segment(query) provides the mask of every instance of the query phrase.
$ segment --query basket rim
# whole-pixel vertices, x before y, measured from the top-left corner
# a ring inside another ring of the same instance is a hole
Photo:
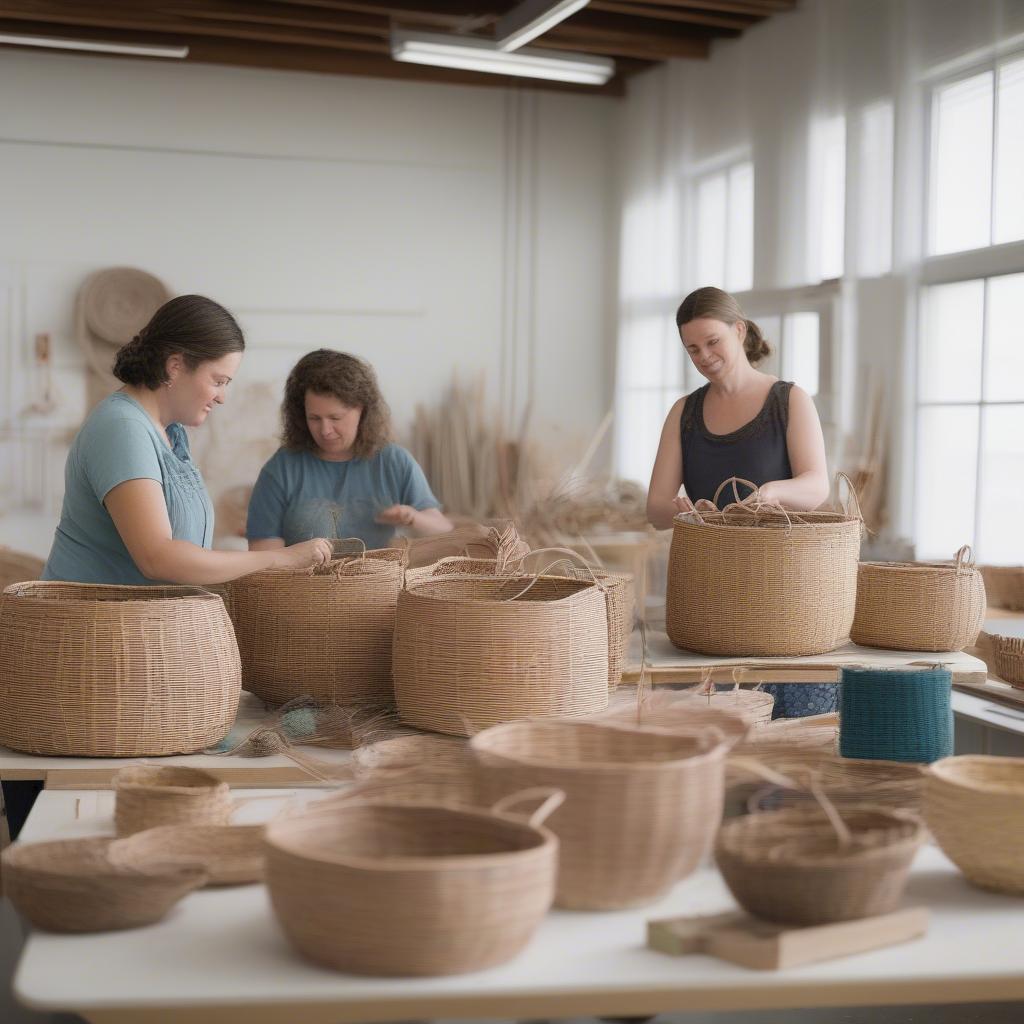
[[[169,584],[141,585],[84,583],[73,581],[47,580],[26,580],[10,584],[2,590],[3,595],[17,598],[21,601],[41,601],[51,602],[58,600],[66,604],[88,604],[93,607],[99,604],[151,604],[155,602],[180,602],[184,600],[216,601],[224,603],[220,595],[201,586]],[[78,596],[69,595],[57,596],[56,589],[65,587],[101,590],[117,590],[127,592],[123,598],[115,596],[97,599],[85,592]],[[52,596],[46,596],[42,593],[23,594],[18,591],[27,587],[50,590]],[[174,594],[161,593],[168,590],[181,591]]]
[[[30,842],[16,842],[3,852],[3,869],[39,881],[65,879],[86,882],[90,879],[106,881],[121,880],[160,882],[168,883],[207,874],[199,865],[187,863],[171,864],[167,862],[155,862],[150,866],[118,864],[106,858],[99,860],[85,873],[72,865],[56,866],[34,863],[31,859],[42,850],[68,846],[105,851],[117,840],[111,836],[88,836]]]
[[[402,568],[400,562],[394,559],[347,557],[326,562],[327,566],[340,562],[363,562],[363,572],[341,575],[327,571],[310,574],[308,569],[274,568],[260,570],[237,577],[223,585],[235,588],[242,586],[257,586],[267,582],[304,581],[308,584],[316,585],[325,583],[333,585],[342,582],[361,580],[362,575],[375,575],[391,577],[397,575],[400,579]]]
[[[946,562],[920,561],[908,562],[898,561],[862,560],[858,562],[859,569],[901,572],[923,572],[934,573],[939,572],[955,576],[969,576],[973,573],[981,573],[976,565],[966,565],[958,567],[955,563]]]
[[[970,754],[972,755],[955,755],[937,760],[924,768],[925,776],[941,783],[976,792],[1009,797],[1018,796],[1024,799],[1024,758],[1015,758],[996,755]],[[1019,771],[1021,778],[1020,784],[991,782],[959,776],[959,769],[963,768],[997,766],[1004,768],[1013,764],[1011,771]]]
[[[801,530],[844,529],[852,527],[859,533],[862,525],[861,520],[856,517],[847,517],[839,513],[832,513],[836,519],[817,523],[807,523],[795,522],[788,524],[784,522],[777,526],[757,526],[707,522],[701,523],[686,518],[690,513],[677,513],[673,520],[673,529],[690,529],[703,530],[714,529],[735,532],[748,532],[753,534],[770,536],[777,535],[787,536],[792,532]]]
[[[204,792],[211,793],[215,792],[230,793],[230,786],[226,782],[200,769],[182,765],[150,765],[139,764],[125,766],[117,771],[112,780],[112,787],[115,792],[122,790],[141,790],[179,795],[196,795]],[[186,784],[162,783],[155,781],[140,781],[125,777],[121,777],[123,772],[135,772],[140,770],[146,770],[158,772],[166,771],[198,773],[192,776],[197,781],[192,785]]]
[[[401,591],[400,600],[412,598],[423,601],[448,605],[469,605],[514,607],[518,608],[543,606],[548,607],[573,601],[592,592],[602,593],[592,582],[554,575],[525,576],[519,575],[495,576],[483,576],[476,574],[454,574],[414,580]],[[419,592],[425,587],[469,580],[478,580],[482,582],[528,582],[536,578],[543,581],[556,580],[561,582],[579,584],[579,588],[572,593],[541,601],[523,601],[492,598],[470,597],[447,597]]]

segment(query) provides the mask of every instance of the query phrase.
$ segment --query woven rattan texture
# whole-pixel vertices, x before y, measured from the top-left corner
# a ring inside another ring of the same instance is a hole
[[[369,975],[443,975],[478,970],[505,962],[522,950],[552,903],[557,865],[557,842],[549,832],[509,818],[463,809],[359,803],[343,804],[272,822],[267,828],[267,883],[274,912],[292,943],[311,961],[343,971]]]
[[[1015,688],[1024,688],[1024,638],[993,635],[993,650],[996,670],[1000,677]]]
[[[475,729],[530,716],[586,715],[605,709],[608,701],[608,645],[605,593],[591,584],[559,577],[455,577],[423,581],[400,594],[394,644],[394,688],[400,715],[409,726],[456,735],[467,735]]]
[[[14,583],[39,580],[44,567],[44,561],[30,554],[18,552],[4,546],[0,546],[0,591]]]
[[[207,885],[228,885],[261,882],[264,876],[264,825],[165,825],[148,829],[114,841],[108,849],[109,859],[115,866],[144,871],[165,866],[200,866],[207,876]]]
[[[230,821],[232,807],[229,786],[203,770],[177,766],[160,766],[140,765],[122,768],[115,773],[111,784],[115,794],[115,823],[117,835],[123,837],[160,826],[225,825]]]
[[[566,792],[566,801],[546,823],[562,842],[556,905],[567,909],[602,910],[640,906],[654,901],[697,867],[710,847],[723,812],[725,744],[717,744],[714,734],[683,735],[588,723],[531,721],[512,723],[482,732],[470,740],[481,766],[485,796],[491,798],[538,786],[552,786]]]
[[[1024,611],[1024,566],[992,566],[984,565],[979,567],[984,579],[989,606],[996,608],[1018,611]]]
[[[234,723],[240,694],[240,665],[234,632],[221,598],[193,587],[122,587],[54,582],[31,582],[8,587],[0,600],[0,633],[5,651],[0,661],[0,744],[33,754],[114,757],[162,755],[195,752],[220,741]]]

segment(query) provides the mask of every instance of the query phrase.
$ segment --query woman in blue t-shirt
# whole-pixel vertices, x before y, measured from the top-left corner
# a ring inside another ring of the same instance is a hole
[[[390,412],[382,396],[372,366],[353,356],[324,348],[303,356],[288,376],[282,408],[283,445],[261,469],[249,503],[247,535],[251,551],[268,551],[315,536],[360,539],[369,549],[387,547],[399,525],[423,536],[452,531],[452,523],[443,515],[419,465],[407,450],[391,442]]]

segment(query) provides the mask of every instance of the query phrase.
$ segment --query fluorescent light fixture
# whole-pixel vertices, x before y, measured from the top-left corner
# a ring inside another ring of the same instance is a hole
[[[391,51],[393,59],[398,61],[472,71],[603,86],[615,73],[615,62],[610,59],[586,55],[557,55],[545,50],[531,49],[509,52],[501,51],[495,42],[479,38],[416,32],[396,29],[391,32]]]
[[[580,10],[588,4],[590,0],[524,0],[500,19],[495,26],[495,36],[498,48],[504,51],[514,51],[561,22]]]
[[[0,45],[19,45],[52,49],[63,49],[96,52],[103,52],[130,55],[175,58],[186,58],[189,52],[188,46],[176,46],[153,44],[113,42],[0,33]]]

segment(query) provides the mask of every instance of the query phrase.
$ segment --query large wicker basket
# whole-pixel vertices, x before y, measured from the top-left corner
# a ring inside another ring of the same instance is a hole
[[[465,808],[334,801],[296,817],[279,818],[267,827],[266,879],[274,912],[290,940],[305,957],[328,967],[357,974],[401,976],[443,975],[479,970],[508,961],[525,946],[553,901],[558,843],[549,830],[513,817]]]
[[[1024,611],[1024,566],[1003,566],[983,565],[979,567],[984,580],[989,605],[994,608],[1018,611]]]
[[[38,580],[44,568],[44,561],[35,556],[13,550],[0,544],[0,591],[15,583]]]
[[[858,568],[856,612],[850,639],[862,646],[911,651],[960,651],[974,643],[983,624],[986,607],[985,585],[980,572],[974,567],[968,547],[959,550],[954,563],[861,562]]]
[[[326,565],[302,570],[270,570],[245,576],[231,584],[232,611],[241,655],[243,686],[269,704],[282,704],[301,695],[339,704],[392,702],[391,649],[397,600],[403,581],[402,553],[382,551],[332,561]]]
[[[0,599],[0,633],[4,649],[0,664],[0,744],[34,754],[121,757],[192,753],[220,741],[234,723],[240,694],[240,665],[234,632],[220,597],[192,587],[128,587],[55,582],[13,584]]]
[[[1024,638],[998,635],[993,634],[992,638],[993,644],[993,654],[996,671],[1000,677],[1012,686],[1019,689],[1024,689]]]
[[[723,656],[799,656],[828,653],[847,641],[855,614],[858,560],[862,522],[859,517],[843,512],[785,512],[777,506],[732,504],[720,512],[693,512],[675,516],[669,562],[666,604],[666,631],[672,643],[682,649]]]
[[[393,658],[395,695],[401,717],[410,726],[456,735],[467,735],[477,728],[531,716],[585,715],[605,709],[608,701],[608,643],[605,593],[595,585],[559,577],[456,577],[426,580],[403,591],[399,599]]]
[[[530,787],[552,786],[566,792],[566,802],[550,819],[549,826],[562,843],[556,904],[567,909],[603,910],[642,906],[659,898],[677,881],[693,872],[709,849],[723,812],[725,744],[715,730],[685,734],[587,723],[526,721],[502,725],[477,734],[470,743],[481,764],[481,781],[485,797],[493,797]]]

